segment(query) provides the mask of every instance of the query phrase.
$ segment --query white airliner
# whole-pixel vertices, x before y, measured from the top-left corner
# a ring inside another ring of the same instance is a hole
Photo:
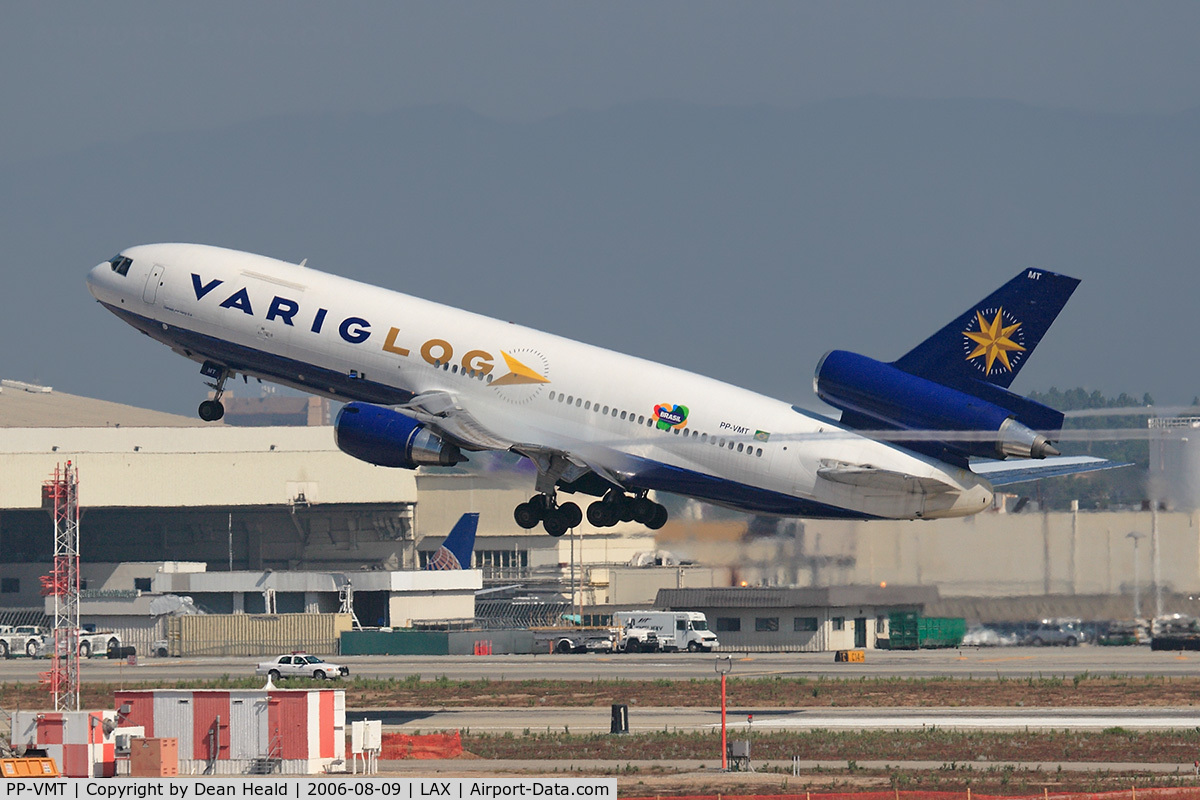
[[[896,362],[884,363],[843,351],[832,351],[819,364],[815,384],[819,397],[843,411],[840,422],[714,379],[274,259],[222,248],[183,243],[134,246],[90,270],[88,285],[96,299],[126,322],[202,366],[216,394],[199,405],[200,417],[211,422],[224,415],[220,400],[227,380],[237,374],[262,378],[346,402],[336,421],[337,445],[352,456],[383,466],[451,465],[466,459],[462,451],[505,450],[528,456],[539,469],[533,498],[514,509],[518,525],[560,536],[584,516],[576,502],[559,502],[559,492],[594,496],[586,515],[598,528],[633,519],[655,530],[665,524],[667,509],[647,497],[649,490],[670,492],[754,513],[818,518],[901,519],[954,517],[975,514],[991,505],[994,485],[1111,466],[1098,458],[1059,458],[1051,443],[1064,416],[1006,390],[1079,281],[1042,270],[1026,270]]]

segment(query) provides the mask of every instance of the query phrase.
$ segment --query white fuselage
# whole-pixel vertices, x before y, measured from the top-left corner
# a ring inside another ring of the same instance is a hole
[[[92,269],[88,279],[91,294],[126,321],[195,361],[215,360],[234,370],[340,399],[394,405],[428,392],[446,392],[497,441],[562,451],[642,487],[674,492],[756,512],[822,517],[929,518],[975,514],[991,504],[992,488],[971,472],[858,434],[785,403],[703,376],[266,257],[202,245],[164,244],[133,247],[122,252],[133,261],[121,275],[107,261]],[[920,488],[866,488],[821,478],[817,471],[832,464],[861,465],[952,485],[956,491],[923,492]]]

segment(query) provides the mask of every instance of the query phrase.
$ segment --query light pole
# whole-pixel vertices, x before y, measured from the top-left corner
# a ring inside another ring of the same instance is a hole
[[[1138,532],[1129,532],[1126,538],[1133,539],[1134,549],[1134,615],[1135,619],[1141,619],[1140,594],[1140,581],[1138,551],[1138,541],[1146,536]]]
[[[714,669],[720,675],[721,683],[721,755],[722,771],[728,771],[727,729],[726,728],[726,676],[731,671],[732,663],[730,656],[716,657]]]

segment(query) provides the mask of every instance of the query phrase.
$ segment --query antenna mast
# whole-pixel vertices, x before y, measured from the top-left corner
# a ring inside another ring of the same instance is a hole
[[[40,674],[41,683],[53,694],[55,711],[78,711],[80,706],[79,653],[80,620],[79,529],[78,480],[77,470],[69,460],[65,466],[56,466],[53,478],[43,484],[43,503],[52,506],[55,534],[54,564],[51,575],[42,577],[42,594],[54,597],[53,663],[50,670]]]

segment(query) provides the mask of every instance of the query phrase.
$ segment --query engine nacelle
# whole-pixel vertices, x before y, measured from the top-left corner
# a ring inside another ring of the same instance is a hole
[[[339,413],[335,425],[335,440],[340,450],[356,458],[380,466],[414,469],[419,466],[450,466],[466,460],[457,446],[444,440],[422,423],[400,412],[370,404],[354,402],[344,406]]]
[[[833,406],[888,429],[963,432],[964,437],[949,437],[941,445],[963,454],[994,458],[1009,456],[1040,458],[1059,454],[1047,438],[1017,420],[1013,411],[965,392],[905,372],[891,365],[848,351],[830,351],[818,364],[813,387],[821,399]]]

